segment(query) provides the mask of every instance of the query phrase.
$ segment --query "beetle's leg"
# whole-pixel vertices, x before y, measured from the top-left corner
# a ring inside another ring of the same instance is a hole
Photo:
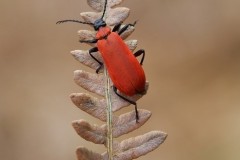
[[[122,27],[118,33],[120,35],[124,32],[126,31],[129,26],[136,26],[134,25],[138,22],[136,21],[132,24],[126,24],[123,28]]]
[[[141,49],[134,53],[134,56],[137,57],[141,55],[142,55],[142,57],[140,63],[142,66],[145,56],[145,50]]]
[[[113,29],[112,28],[112,32],[117,32],[120,28],[122,23],[118,23],[120,24],[115,25]]]
[[[104,64],[97,59],[97,58],[92,55],[93,52],[97,52],[98,50],[98,48],[96,47],[92,48],[89,50],[89,52],[90,56],[97,62],[98,62],[100,66],[97,68],[96,73],[99,73],[99,71],[103,65]]]
[[[90,40],[81,40],[78,42],[83,43],[97,43],[98,39],[94,39]]]
[[[121,95],[117,92],[117,88],[114,86],[113,85],[113,89],[115,93],[115,94],[124,100],[134,105],[135,105],[136,121],[136,123],[138,123],[139,117],[138,111],[137,108],[137,103],[133,101],[128,99],[125,97]]]

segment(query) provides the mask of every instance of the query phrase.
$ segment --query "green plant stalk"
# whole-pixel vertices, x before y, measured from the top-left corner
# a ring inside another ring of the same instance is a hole
[[[112,123],[112,106],[110,90],[111,85],[110,83],[110,79],[108,75],[108,73],[106,67],[104,67],[105,83],[105,96],[107,104],[106,108],[107,116],[107,146],[108,158],[109,160],[113,160],[113,137],[112,132],[113,128]]]

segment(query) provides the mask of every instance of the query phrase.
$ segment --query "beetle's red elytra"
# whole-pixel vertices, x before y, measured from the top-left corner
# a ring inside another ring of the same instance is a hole
[[[102,27],[104,28],[100,28],[98,32],[97,31],[96,39],[99,39],[97,43],[97,45],[98,49],[102,56],[110,77],[114,85],[120,92],[125,94],[129,96],[133,96],[135,94],[144,92],[145,88],[145,81],[146,81],[144,72],[141,65],[140,64],[128,47],[121,38],[116,32],[109,32],[111,28],[107,27]],[[106,39],[105,38],[101,39],[101,37],[107,36],[105,35],[108,35]]]
[[[95,39],[91,40],[81,40],[80,43],[97,43],[97,47],[95,47],[89,50],[90,55],[99,65],[98,69],[96,70],[97,74],[101,68],[104,64],[108,71],[110,77],[113,83],[113,88],[116,94],[123,99],[132,104],[135,105],[136,118],[136,122],[138,122],[139,117],[137,109],[137,103],[118,93],[117,90],[124,94],[128,96],[132,96],[136,94],[145,94],[145,89],[146,79],[144,71],[142,65],[145,55],[145,51],[142,49],[133,54],[129,48],[125,43],[120,36],[123,32],[127,30],[129,26],[133,26],[137,23],[132,24],[128,24],[121,28],[121,23],[118,24],[112,29],[105,24],[107,23],[103,20],[106,10],[107,0],[105,0],[103,14],[100,19],[96,20],[94,23],[84,22],[76,20],[66,20],[58,21],[57,24],[68,22],[75,22],[79,23],[92,25],[97,32]],[[104,63],[100,61],[91,54],[98,51],[99,51],[103,59]],[[142,55],[142,58],[140,62],[135,57]]]

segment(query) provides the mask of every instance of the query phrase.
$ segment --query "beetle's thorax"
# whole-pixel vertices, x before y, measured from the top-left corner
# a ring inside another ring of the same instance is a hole
[[[103,39],[107,39],[107,37],[111,32],[111,28],[109,27],[103,27],[99,28],[99,29],[96,35],[96,39],[100,40]]]

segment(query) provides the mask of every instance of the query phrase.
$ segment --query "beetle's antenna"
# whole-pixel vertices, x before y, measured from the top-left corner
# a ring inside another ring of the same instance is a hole
[[[78,23],[85,24],[93,25],[93,23],[88,22],[84,22],[77,20],[60,20],[62,21],[57,21],[56,24],[59,24],[67,22],[74,22]]]
[[[105,0],[104,8],[102,17],[101,18],[102,20],[104,16],[106,11],[107,1],[108,0]]]

